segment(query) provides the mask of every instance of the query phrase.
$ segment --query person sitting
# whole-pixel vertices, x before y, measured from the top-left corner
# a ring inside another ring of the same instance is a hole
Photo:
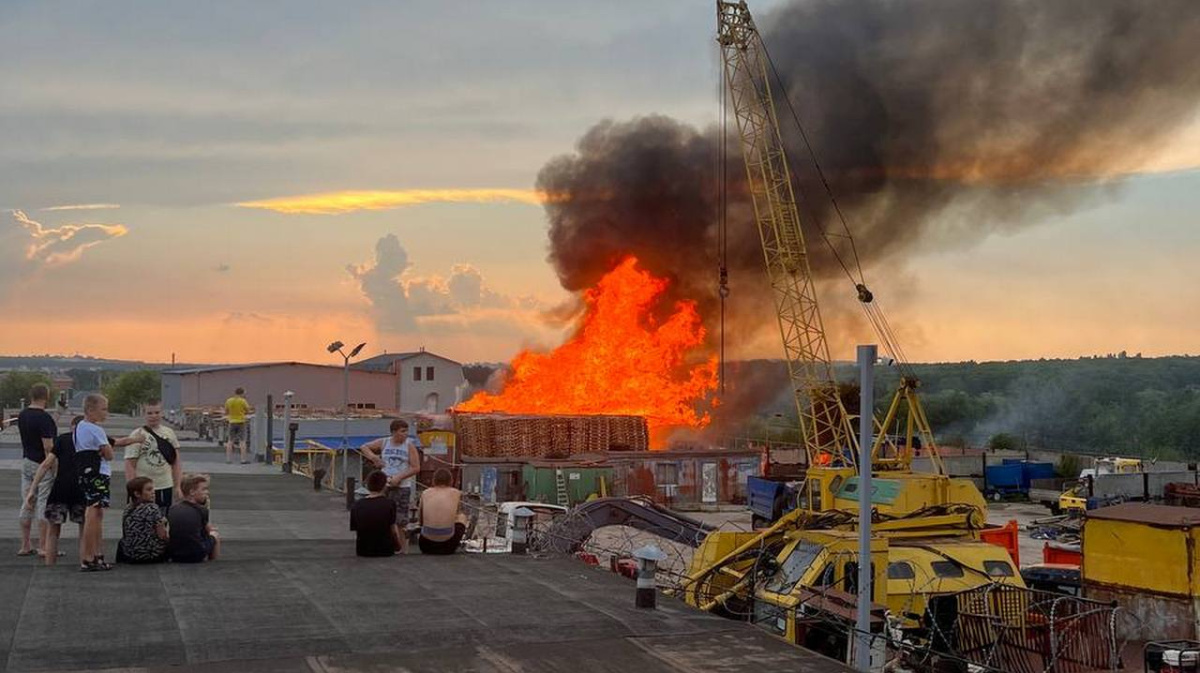
[[[167,519],[156,501],[156,496],[153,479],[146,477],[136,477],[126,483],[128,502],[123,518],[122,526],[123,532],[122,537],[118,544],[117,561],[138,564],[165,562],[168,540]]]
[[[456,552],[466,531],[466,517],[460,513],[461,491],[452,486],[452,476],[448,470],[441,468],[435,472],[433,485],[422,493],[418,510],[418,518],[421,524],[418,546],[422,554],[439,555],[448,555]]]
[[[369,495],[353,504],[350,515],[350,529],[356,532],[356,555],[362,557],[377,557],[392,556],[401,546],[401,537],[397,516],[397,508],[392,500],[384,496],[388,483],[388,475],[380,470],[374,470],[367,476],[366,483]]]
[[[220,539],[217,529],[209,523],[209,476],[202,474],[184,475],[181,485],[182,501],[172,506],[168,512],[169,532],[168,554],[172,562],[181,563],[199,563],[209,560],[217,560],[220,550]]]

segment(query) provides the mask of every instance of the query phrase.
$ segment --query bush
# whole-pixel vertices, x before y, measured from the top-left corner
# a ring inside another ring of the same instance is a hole
[[[104,393],[108,398],[110,411],[117,413],[128,414],[133,413],[138,406],[153,398],[158,398],[161,393],[161,377],[159,372],[151,370],[138,370],[123,373],[104,387]]]
[[[1020,451],[1025,449],[1025,444],[1022,439],[1014,435],[1007,433],[1000,433],[992,436],[988,441],[988,449],[992,451]]]
[[[30,388],[37,383],[43,383],[50,387],[50,399],[55,400],[55,394],[50,377],[43,372],[11,371],[0,378],[0,405],[7,407],[18,407],[22,400],[29,401]]]
[[[1078,456],[1071,454],[1063,454],[1057,462],[1055,467],[1056,473],[1060,478],[1069,479],[1075,479],[1079,478],[1082,464]]]

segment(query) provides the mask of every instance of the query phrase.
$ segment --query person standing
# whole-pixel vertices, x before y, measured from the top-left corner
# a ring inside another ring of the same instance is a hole
[[[124,454],[126,482],[130,482],[137,477],[147,477],[153,482],[155,493],[155,501],[165,515],[173,500],[179,497],[179,485],[182,479],[182,461],[179,450],[179,442],[173,430],[162,422],[162,400],[152,399],[143,404],[144,425],[130,434],[128,438],[132,443],[126,446]]]
[[[370,473],[365,481],[370,495],[355,502],[350,511],[350,529],[356,533],[356,555],[362,557],[381,557],[392,556],[401,545],[401,534],[396,522],[396,509],[393,503],[384,496],[387,485],[387,475],[377,469]]]
[[[207,560],[217,560],[220,550],[220,539],[216,528],[209,523],[209,511],[207,507],[209,499],[209,476],[202,474],[193,474],[184,476],[181,482],[182,500],[170,509],[168,513],[169,531],[168,556],[174,563],[201,563]]]
[[[244,388],[237,387],[233,396],[227,399],[224,406],[226,419],[229,427],[229,435],[226,447],[226,463],[231,463],[235,444],[240,446],[241,464],[248,464],[247,419],[247,414],[252,410],[244,395]]]
[[[104,511],[110,503],[111,461],[114,457],[114,449],[100,424],[106,421],[108,416],[108,400],[104,395],[92,393],[86,396],[84,403],[84,420],[77,425],[74,432],[74,442],[76,453],[76,461],[85,508],[83,551],[81,555],[81,571],[108,571],[113,567],[104,560],[103,547],[103,523]]]
[[[61,433],[55,440],[52,450],[35,475],[26,496],[26,503],[32,508],[40,484],[48,473],[55,473],[50,479],[52,485],[46,504],[44,517],[47,523],[48,534],[43,547],[46,566],[54,566],[58,557],[58,544],[61,534],[61,527],[69,520],[79,525],[79,541],[80,559],[84,558],[83,554],[85,509],[76,466],[73,430],[83,420],[84,416],[76,416],[71,423],[72,431]]]
[[[22,494],[28,492],[36,474],[45,462],[53,447],[57,429],[54,419],[46,410],[49,399],[49,387],[39,382],[31,387],[29,405],[18,414],[17,423],[22,446]],[[45,480],[39,484],[34,505],[30,506],[27,500],[22,500],[19,515],[21,534],[21,545],[17,555],[22,556],[34,555],[35,551],[31,543],[32,525],[35,519],[39,521],[38,553],[44,555],[47,537],[48,525],[44,518],[46,503],[53,484],[53,480]]]
[[[420,472],[420,457],[412,439],[408,437],[408,423],[402,419],[394,419],[390,426],[391,436],[371,441],[361,446],[361,452],[364,458],[387,475],[387,496],[396,504],[396,521],[401,533],[400,553],[407,553],[407,538],[406,529],[409,519],[410,504],[415,484],[415,475]]]

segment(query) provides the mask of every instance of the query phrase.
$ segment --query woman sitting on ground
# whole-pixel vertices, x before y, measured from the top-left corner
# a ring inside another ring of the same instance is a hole
[[[167,520],[156,503],[154,485],[152,479],[145,477],[137,477],[127,482],[128,504],[123,517],[123,535],[118,547],[118,562],[139,563],[156,563],[165,561],[168,537]]]

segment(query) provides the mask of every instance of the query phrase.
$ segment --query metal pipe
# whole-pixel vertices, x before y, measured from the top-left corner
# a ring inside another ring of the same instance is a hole
[[[265,436],[263,446],[262,461],[264,465],[270,465],[272,460],[273,448],[273,416],[274,400],[273,395],[268,394],[267,398],[265,424]]]
[[[349,509],[353,502],[349,484],[348,456],[349,450],[348,442],[349,382],[349,356],[343,354],[344,362],[342,438],[341,446],[343,469],[343,477],[347,479],[347,509]]]
[[[872,601],[871,525],[872,463],[874,408],[874,364],[877,358],[877,347],[873,345],[859,345],[857,349],[858,366],[860,371],[859,455],[858,501],[859,511],[858,596],[854,656],[855,668],[860,671],[869,671],[871,666],[870,608]]]

